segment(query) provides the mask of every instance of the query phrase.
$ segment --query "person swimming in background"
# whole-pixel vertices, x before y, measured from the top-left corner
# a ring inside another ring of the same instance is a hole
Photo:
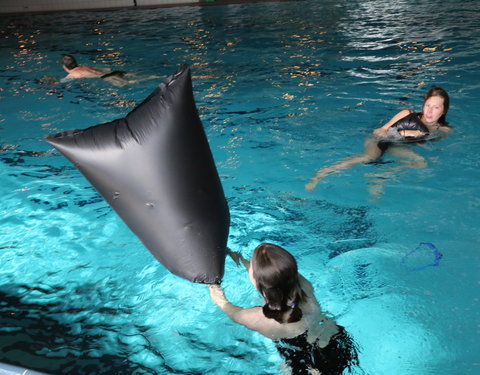
[[[75,58],[71,55],[64,55],[62,58],[62,64],[64,69],[67,73],[67,75],[59,81],[62,83],[75,79],[88,78],[100,78],[110,83],[115,86],[122,86],[135,83],[146,80],[156,78],[160,76],[150,75],[143,77],[139,77],[133,74],[124,71],[114,70],[107,68],[98,68],[83,66],[79,66]]]
[[[248,271],[252,283],[264,298],[265,304],[260,307],[244,308],[234,305],[228,301],[221,286],[217,284],[208,285],[213,302],[225,312],[232,320],[273,340],[280,354],[285,360],[288,372],[293,375],[313,374],[332,375],[341,375],[345,369],[358,365],[358,353],[352,339],[343,327],[336,324],[335,320],[323,313],[315,296],[313,286],[298,271],[296,260],[288,251],[274,244],[263,243],[256,247],[250,261],[246,259],[239,253],[228,250],[228,254],[238,264],[242,263]]]
[[[379,197],[383,192],[383,185],[392,173],[405,168],[418,169],[426,168],[427,163],[424,157],[412,150],[408,143],[422,144],[429,139],[438,139],[447,135],[453,128],[449,126],[446,117],[450,102],[448,94],[443,88],[433,87],[424,96],[422,112],[418,113],[407,109],[401,111],[383,126],[374,130],[373,135],[365,140],[364,153],[351,156],[329,166],[319,169],[305,186],[306,190],[310,192],[314,190],[319,182],[329,175],[352,167],[357,164],[374,162],[387,152],[402,159],[401,165],[396,166],[379,175],[372,175],[379,178],[369,186],[369,193],[374,197]]]

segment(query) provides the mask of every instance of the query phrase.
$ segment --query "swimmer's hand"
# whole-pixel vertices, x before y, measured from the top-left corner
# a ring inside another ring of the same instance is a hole
[[[227,249],[227,253],[237,265],[237,266],[240,265],[240,262],[243,257],[242,256],[240,252],[236,252],[232,251],[229,249]]]
[[[223,289],[220,285],[221,284],[207,284],[208,289],[209,288],[211,296],[213,294],[224,294]]]
[[[227,304],[228,304],[228,301],[225,296],[223,288],[218,284],[209,284],[208,286],[210,294],[211,300],[221,308]]]
[[[305,190],[308,192],[312,192],[316,187],[319,181],[315,179],[312,179],[310,183],[305,184]]]
[[[383,128],[378,128],[373,131],[374,135],[381,138],[385,138],[387,135],[387,130]]]
[[[228,254],[237,265],[238,266],[239,266],[241,262],[247,269],[249,266],[249,261],[243,257],[241,253],[239,252],[233,251],[227,248],[227,252]]]
[[[427,134],[419,130],[403,130],[399,132],[402,133],[400,134],[406,138],[418,138],[423,137]]]

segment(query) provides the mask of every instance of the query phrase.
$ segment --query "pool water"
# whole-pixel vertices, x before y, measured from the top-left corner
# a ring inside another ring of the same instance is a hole
[[[353,337],[360,349],[360,367],[352,370],[355,375],[479,374],[479,280],[480,174],[476,128],[479,122],[480,5],[476,0],[456,1],[357,1],[309,0],[210,6],[6,16],[0,17],[0,194],[0,361],[58,374],[276,374],[281,360],[271,341],[233,323],[210,301],[206,287],[186,281],[167,272],[142,245],[77,170],[44,141],[43,136],[68,129],[88,127],[124,116],[182,63],[191,64],[195,97],[230,206],[232,222],[228,246],[248,256],[261,241],[278,243],[296,255],[301,272],[313,283],[319,301]],[[427,168],[395,170],[403,162],[387,155],[378,163],[357,166],[325,178],[311,194],[303,188],[317,169],[361,151],[365,137],[403,107],[421,110],[422,94],[434,85],[446,88],[452,99],[448,119],[456,131],[445,139],[412,148],[427,160]],[[85,80],[54,85],[47,77],[63,77],[59,61],[63,53],[72,53],[80,63],[163,77],[119,88],[99,80]],[[228,259],[223,283],[228,297],[245,307],[261,303],[245,272]]]

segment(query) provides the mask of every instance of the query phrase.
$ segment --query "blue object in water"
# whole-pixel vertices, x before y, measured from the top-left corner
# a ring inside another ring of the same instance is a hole
[[[414,266],[412,267],[407,265],[408,268],[413,271],[418,271],[426,269],[426,268],[438,266],[441,259],[442,259],[443,255],[436,247],[436,246],[429,242],[421,242],[416,248],[405,254],[402,260],[402,263],[405,264],[411,259],[414,254],[419,254],[423,252],[432,253],[433,257],[433,262],[429,263],[419,266]]]

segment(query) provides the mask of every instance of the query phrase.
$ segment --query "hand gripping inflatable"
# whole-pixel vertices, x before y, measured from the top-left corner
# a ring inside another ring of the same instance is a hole
[[[420,140],[426,138],[429,134],[429,130],[426,125],[423,124],[418,117],[419,113],[412,113],[399,120],[389,127],[387,131],[387,136],[393,140],[402,141],[411,141]],[[417,130],[425,134],[423,136],[415,137],[405,137],[399,133],[403,130]]]
[[[76,166],[160,262],[173,273],[191,281],[205,283],[218,283],[223,276],[230,217],[228,207],[208,143],[196,107],[193,95],[189,66],[182,66],[178,71],[163,82],[138,106],[124,118],[84,129],[68,131],[47,136],[46,140],[58,150]]]

